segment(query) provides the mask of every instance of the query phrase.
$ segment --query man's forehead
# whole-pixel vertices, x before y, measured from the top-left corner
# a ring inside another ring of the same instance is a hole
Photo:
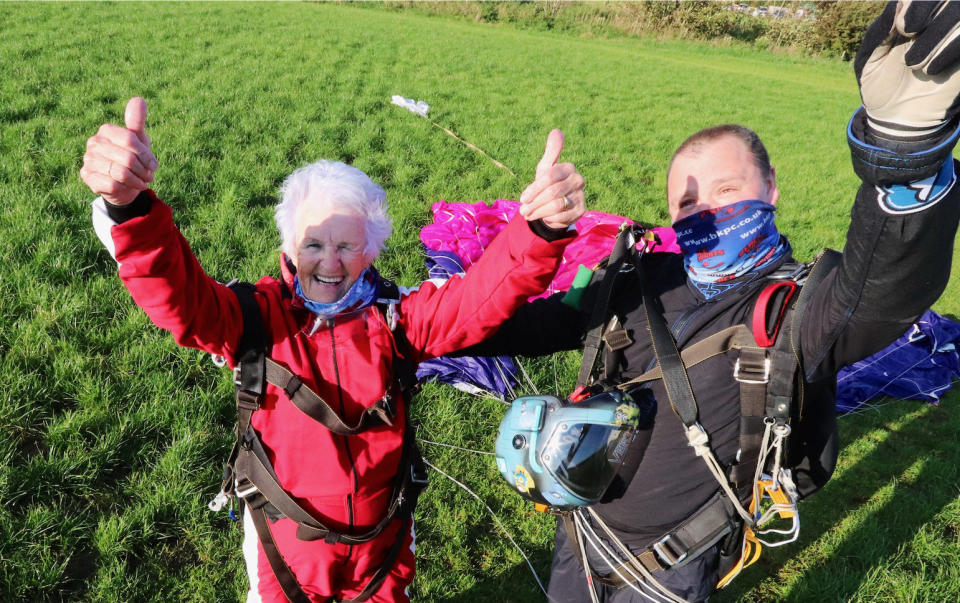
[[[729,159],[733,155],[738,155],[737,151],[743,152],[745,163],[754,163],[752,153],[746,144],[736,136],[729,134],[725,134],[716,138],[694,142],[677,154],[670,166],[667,176],[669,181],[674,174],[677,163],[686,160],[697,160],[710,151],[718,150],[720,154],[719,159]]]
[[[750,152],[746,143],[738,137],[730,133],[724,133],[714,138],[695,141],[677,155],[678,157],[685,156],[694,157],[702,154],[706,151],[721,146],[727,146],[732,144],[744,151]]]

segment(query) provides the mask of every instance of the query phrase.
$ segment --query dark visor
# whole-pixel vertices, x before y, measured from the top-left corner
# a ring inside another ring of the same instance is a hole
[[[615,476],[623,457],[622,447],[619,454],[615,453],[622,438],[632,438],[632,430],[624,430],[617,426],[602,424],[581,423],[566,425],[566,429],[556,428],[550,436],[541,453],[541,463],[551,475],[575,495],[587,500],[598,500],[605,492]]]

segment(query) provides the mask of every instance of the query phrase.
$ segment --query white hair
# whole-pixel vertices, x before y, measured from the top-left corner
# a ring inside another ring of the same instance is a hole
[[[296,257],[296,216],[301,205],[305,202],[316,205],[328,205],[356,210],[365,217],[366,245],[363,253],[371,263],[385,247],[385,242],[392,230],[392,223],[387,211],[385,191],[360,170],[340,162],[322,160],[298,169],[285,179],[279,190],[280,201],[275,208],[275,220],[282,239],[282,250],[292,259]]]

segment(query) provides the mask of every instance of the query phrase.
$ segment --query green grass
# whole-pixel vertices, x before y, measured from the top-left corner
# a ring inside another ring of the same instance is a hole
[[[3,4],[0,9],[0,264],[0,600],[237,600],[245,591],[239,529],[204,506],[217,490],[221,461],[228,451],[233,414],[230,381],[199,352],[180,349],[132,304],[89,225],[89,192],[77,177],[86,139],[105,121],[119,122],[128,96],[143,95],[150,105],[147,125],[160,165],[154,189],[174,207],[178,223],[209,273],[222,280],[276,273],[277,236],[271,220],[276,188],[293,169],[321,157],[349,161],[387,189],[396,229],[378,266],[389,276],[410,285],[425,277],[417,236],[433,202],[516,198],[530,179],[549,128],[560,127],[568,134],[564,158],[575,162],[588,181],[588,206],[658,224],[667,223],[663,191],[666,164],[675,145],[701,126],[738,121],[757,129],[769,147],[782,191],[778,222],[804,260],[825,246],[841,247],[856,180],[850,167],[843,126],[859,100],[850,65],[690,43],[587,39],[401,13],[323,4]],[[958,424],[955,393],[939,408],[901,402],[841,422],[844,447],[837,478],[804,506],[801,542],[769,553],[716,600],[941,601],[960,597],[960,506],[957,502]],[[520,555],[505,541],[479,502],[436,474],[417,512],[418,575],[412,593],[422,601],[534,601],[539,593]],[[426,458],[474,488],[499,515],[546,579],[552,544],[552,523],[507,490],[490,459],[426,444]],[[503,406],[428,385],[415,412],[422,438],[490,451]],[[417,117],[389,104],[392,93],[429,101],[432,118],[511,167],[518,180]],[[525,363],[542,391],[574,383],[577,355]],[[960,278],[956,277],[935,309],[958,316]]]

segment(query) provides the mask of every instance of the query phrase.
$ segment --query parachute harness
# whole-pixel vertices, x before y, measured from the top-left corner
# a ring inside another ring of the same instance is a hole
[[[680,353],[642,268],[641,256],[653,234],[636,226],[622,229],[598,286],[598,297],[590,318],[577,392],[594,386],[594,369],[601,344],[606,344],[615,359],[605,358],[601,383],[613,381],[616,354],[632,343],[618,332],[624,330],[607,314],[616,274],[633,269],[639,280],[649,337],[658,363],[652,370],[617,386],[622,392],[647,381],[663,380],[671,408],[684,425],[687,442],[710,470],[721,491],[681,524],[638,555],[631,553],[611,530],[604,533],[627,557],[616,569],[610,562],[615,557],[598,553],[612,568],[606,577],[595,574],[587,563],[583,563],[591,590],[596,580],[617,587],[653,584],[651,572],[679,567],[715,545],[720,546],[723,577],[717,587],[721,587],[758,558],[763,545],[774,547],[794,542],[799,534],[798,494],[786,458],[795,382],[800,364],[796,334],[792,328],[778,338],[781,324],[796,324],[805,306],[806,296],[793,297],[802,281],[819,282],[839,260],[838,252],[825,252],[811,265],[788,264],[771,274],[754,307],[752,330],[744,325],[732,326],[693,344]],[[741,389],[741,430],[738,463],[726,468],[715,458],[708,433],[698,421],[698,408],[687,374],[688,367],[730,350],[740,350],[733,374]],[[592,545],[598,538],[578,510],[563,519],[573,542],[583,538]],[[659,594],[671,601],[674,595],[661,587]],[[785,529],[771,524],[781,519],[789,522]],[[589,509],[598,525],[605,525],[593,509]],[[642,581],[632,570],[643,566]],[[768,308],[772,310],[773,325],[769,324]],[[637,251],[636,240],[645,242]]]

